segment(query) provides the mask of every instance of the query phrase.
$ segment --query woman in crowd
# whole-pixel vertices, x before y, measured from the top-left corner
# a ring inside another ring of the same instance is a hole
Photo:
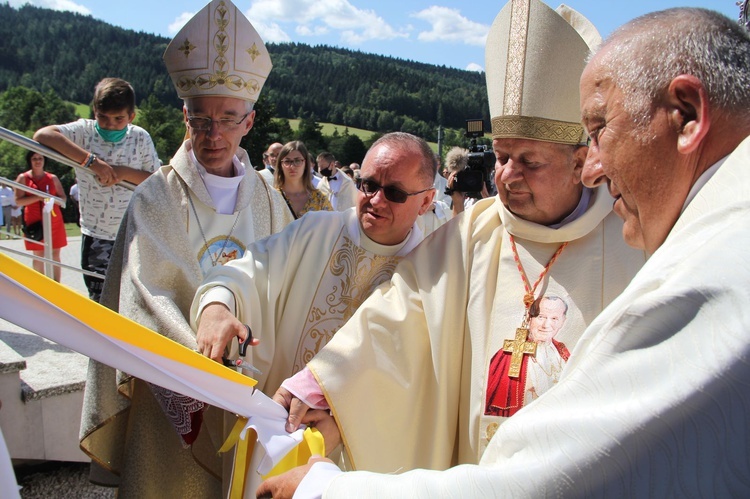
[[[26,162],[29,169],[18,176],[16,182],[63,199],[68,199],[60,181],[56,175],[44,171],[45,157],[38,153],[30,151],[26,155]],[[44,204],[44,196],[27,193],[19,189],[15,189],[15,204],[20,207],[24,207],[23,214],[24,223],[27,227],[42,220],[42,212]],[[52,237],[53,259],[57,262],[61,262],[60,253],[61,248],[67,245],[67,240],[61,208],[55,203],[51,216],[51,231]],[[44,243],[43,239],[36,243],[26,240],[24,241],[26,250],[31,251],[36,257],[44,257]],[[40,273],[44,273],[44,261],[34,259],[32,267]],[[61,267],[54,265],[54,279],[59,282],[61,277]]]
[[[274,187],[280,191],[295,218],[299,218],[309,211],[333,211],[330,201],[324,193],[314,187],[312,183],[312,171],[308,152],[304,144],[300,141],[293,141],[284,145],[277,159],[274,174]]]

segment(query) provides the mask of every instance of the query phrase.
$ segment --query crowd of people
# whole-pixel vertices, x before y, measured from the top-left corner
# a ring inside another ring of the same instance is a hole
[[[94,89],[94,119],[43,128],[34,137],[91,171],[79,176],[83,267],[106,275],[104,281],[87,278],[90,298],[224,365],[251,364],[257,387],[287,409],[286,431],[313,425],[325,436],[326,455],[265,481],[249,466],[244,495],[261,497],[604,496],[745,495],[750,489],[747,408],[750,403],[750,317],[740,305],[750,298],[745,287],[750,175],[750,35],[735,22],[707,9],[681,8],[652,13],[628,22],[603,41],[589,19],[565,5],[553,10],[540,0],[509,0],[496,17],[486,40],[486,81],[490,107],[494,178],[469,193],[456,188],[468,161],[468,150],[450,150],[442,173],[439,159],[423,139],[401,132],[386,133],[370,147],[360,164],[341,165],[328,150],[314,156],[301,141],[269,144],[257,171],[239,141],[253,130],[255,106],[272,66],[265,44],[251,23],[227,0],[212,0],[183,27],[167,48],[163,58],[183,105],[186,139],[169,164],[160,167],[148,132],[132,125],[135,95],[128,82],[108,77]],[[233,452],[218,454],[238,417],[91,360],[84,398],[80,447],[92,457],[92,481],[119,487],[118,497],[227,497],[232,482]],[[17,181],[64,198],[59,179],[44,171],[44,157],[33,152]],[[32,224],[42,211],[40,197],[15,194]],[[64,232],[52,225],[55,255],[65,243]],[[216,62],[213,75],[192,57]],[[117,184],[124,180],[140,186],[134,192]],[[227,65],[236,73],[226,79],[220,68]],[[57,207],[52,224],[63,222]]]

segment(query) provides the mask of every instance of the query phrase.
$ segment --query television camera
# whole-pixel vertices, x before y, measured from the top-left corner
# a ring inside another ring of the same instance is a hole
[[[493,151],[486,145],[477,145],[477,138],[484,136],[484,120],[466,120],[466,129],[465,136],[471,139],[468,156],[468,162],[465,169],[457,173],[451,189],[465,194],[469,197],[481,198],[482,184],[486,185],[488,194],[492,195],[494,190],[494,174],[495,156]]]

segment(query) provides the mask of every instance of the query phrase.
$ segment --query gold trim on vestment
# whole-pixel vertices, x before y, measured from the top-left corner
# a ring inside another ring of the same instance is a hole
[[[503,105],[503,115],[520,115],[522,110],[524,77],[528,31],[530,0],[513,0],[512,5],[506,69],[505,90]]]
[[[535,117],[520,116],[516,115],[495,117],[491,119],[492,138],[521,138],[572,145],[585,144],[585,133],[581,124]]]
[[[299,340],[290,376],[301,370],[353,315],[359,307],[378,285],[390,279],[402,257],[377,255],[356,244],[343,226],[339,233],[324,272],[321,276],[307,314]]]

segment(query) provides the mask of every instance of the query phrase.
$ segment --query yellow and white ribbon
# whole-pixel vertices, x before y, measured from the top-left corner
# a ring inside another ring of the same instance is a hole
[[[285,430],[286,411],[263,393],[253,388],[257,381],[222,365],[108,309],[69,288],[54,281],[5,255],[0,253],[0,317],[36,334],[131,375],[241,416],[239,429],[226,441],[223,452],[238,444],[236,468],[239,472],[234,490],[241,495],[256,435],[266,454],[257,471],[262,475],[280,473],[298,464],[305,464],[310,454],[325,454],[321,436],[317,431],[301,430],[289,435]]]

